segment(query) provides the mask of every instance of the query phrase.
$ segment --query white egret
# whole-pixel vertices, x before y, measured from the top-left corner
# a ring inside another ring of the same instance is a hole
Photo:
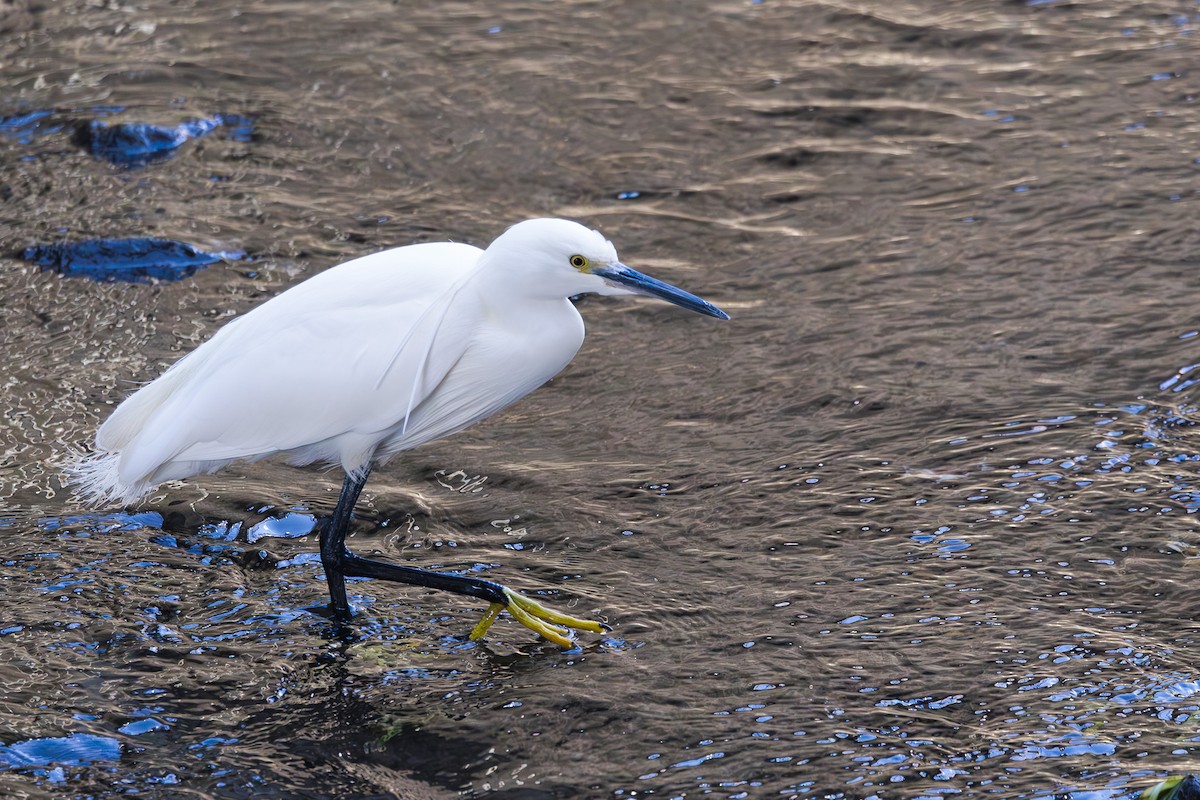
[[[702,299],[622,265],[613,246],[602,235],[573,221],[533,218],[510,227],[485,250],[459,243],[414,244],[354,259],[308,279],[225,325],[211,338],[120,404],[98,430],[94,450],[68,470],[81,498],[91,503],[135,503],[160,483],[215,471],[232,462],[284,454],[292,465],[320,462],[343,467],[345,480],[332,517],[320,532],[320,551],[335,618],[351,617],[344,577],[370,577],[444,590],[486,600],[492,605],[471,636],[479,639],[502,609],[560,647],[573,647],[568,628],[601,632],[601,624],[559,614],[498,583],[366,559],[349,552],[344,542],[353,509],[373,466],[411,448],[458,431],[505,408],[557,374],[576,353],[584,338],[583,321],[568,297],[589,292],[605,295],[647,294],[722,320],[729,315]]]

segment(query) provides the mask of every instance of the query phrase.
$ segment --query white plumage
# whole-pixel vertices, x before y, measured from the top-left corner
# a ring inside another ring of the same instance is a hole
[[[225,325],[213,337],[123,402],[98,430],[95,452],[72,468],[82,498],[91,503],[134,503],[160,483],[215,471],[235,460],[252,460],[282,453],[294,464],[325,462],[354,473],[370,463],[457,431],[504,408],[558,373],[576,353],[584,338],[583,320],[566,297],[586,291],[623,295],[635,291],[569,265],[570,256],[583,255],[593,267],[618,263],[615,248],[598,233],[570,221],[542,219],[516,224],[485,250],[464,244],[435,243],[411,245],[355,259],[322,272]]]
[[[217,470],[231,462],[282,454],[295,465],[322,462],[341,466],[348,476],[330,534],[322,537],[322,552],[336,612],[348,614],[341,574],[355,574],[433,585],[511,605],[515,593],[501,594],[499,585],[448,586],[443,578],[396,576],[394,564],[378,568],[344,551],[342,541],[351,511],[373,463],[459,430],[506,407],[557,374],[576,353],[584,338],[583,320],[567,298],[580,293],[651,294],[716,318],[728,316],[703,300],[619,264],[614,247],[598,233],[566,220],[536,219],[514,225],[484,250],[456,243],[416,244],[362,257],[324,271],[225,325],[210,339],[122,403],[98,430],[94,451],[69,469],[81,498],[90,503],[135,503],[160,483]]]

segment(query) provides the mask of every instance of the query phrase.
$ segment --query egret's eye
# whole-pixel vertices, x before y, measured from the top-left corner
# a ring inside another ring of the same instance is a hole
[[[569,262],[571,266],[578,270],[585,270],[590,264],[589,259],[581,255],[574,255],[569,258]]]

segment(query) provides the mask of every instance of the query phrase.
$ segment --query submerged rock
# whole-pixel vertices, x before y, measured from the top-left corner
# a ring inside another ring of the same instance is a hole
[[[22,251],[22,257],[46,270],[51,270],[67,275],[81,275],[100,281],[119,281],[144,282],[149,279],[178,280],[193,274],[199,269],[220,261],[244,258],[244,252],[205,252],[185,243],[172,240],[152,238],[131,238],[127,239],[97,239],[32,246]]]
[[[1139,800],[1200,800],[1200,780],[1194,775],[1188,775],[1171,777],[1143,791],[1139,796]]]

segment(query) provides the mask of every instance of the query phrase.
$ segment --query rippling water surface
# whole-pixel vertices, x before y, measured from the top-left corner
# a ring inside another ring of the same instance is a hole
[[[310,798],[950,797],[1123,798],[1169,774],[1198,770],[1200,510],[1197,314],[1200,8],[1189,2],[559,2],[37,2],[0,1],[0,348],[0,793],[13,797]],[[351,587],[363,612],[347,633],[316,612],[326,595],[312,525],[333,507],[340,475],[262,463],[171,486],[137,509],[83,510],[61,486],[58,466],[122,397],[237,314],[338,261],[386,247],[442,237],[484,244],[511,222],[539,214],[576,217],[605,231],[628,263],[699,292],[734,314],[724,325],[661,304],[584,298],[589,342],[562,376],[503,415],[379,470],[361,504],[351,546],[422,567],[473,571],[612,622],[613,633],[565,654],[508,620],[480,645],[463,639],[483,608],[464,599],[367,581]],[[43,271],[12,256],[33,244],[101,237],[160,237],[251,258],[210,266],[179,282],[105,283]],[[217,118],[243,120],[238,136],[217,127],[148,164],[117,165],[86,152],[75,132],[97,120],[183,126]]]

